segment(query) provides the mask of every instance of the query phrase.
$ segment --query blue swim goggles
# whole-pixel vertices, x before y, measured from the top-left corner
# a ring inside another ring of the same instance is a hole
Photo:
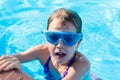
[[[59,40],[63,40],[61,41],[65,44],[63,45],[70,46],[74,46],[72,45],[76,44],[76,41],[77,43],[80,39],[81,41],[83,36],[82,33],[69,32],[59,31],[55,31],[45,30],[44,29],[43,34],[45,34],[45,36],[48,42],[55,45],[58,44]]]

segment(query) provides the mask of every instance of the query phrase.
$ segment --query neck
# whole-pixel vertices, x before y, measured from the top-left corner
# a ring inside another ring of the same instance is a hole
[[[67,66],[67,63],[61,64],[57,62],[54,58],[51,58],[52,63],[55,68],[58,69],[64,66]]]
[[[74,54],[66,63],[62,64],[60,64],[57,62],[56,61],[54,58],[51,58],[51,60],[53,64],[53,66],[56,68],[54,69],[58,69],[56,70],[61,74],[63,74],[67,67],[69,68],[72,64],[74,61],[76,57],[75,55],[77,54]]]

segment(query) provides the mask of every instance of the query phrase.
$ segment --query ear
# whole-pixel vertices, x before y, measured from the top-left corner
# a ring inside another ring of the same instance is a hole
[[[81,41],[82,40],[78,41],[76,48],[78,48],[81,42]]]

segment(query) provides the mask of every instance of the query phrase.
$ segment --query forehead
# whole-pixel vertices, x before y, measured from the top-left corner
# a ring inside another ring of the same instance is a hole
[[[52,19],[54,20],[50,22],[52,23],[49,24],[49,30],[58,30],[67,31],[76,32],[77,30],[74,24],[68,21],[63,21],[59,19]]]

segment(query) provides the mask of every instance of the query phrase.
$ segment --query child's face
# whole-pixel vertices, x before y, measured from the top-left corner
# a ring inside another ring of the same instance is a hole
[[[58,43],[59,44],[53,45],[55,44],[50,44],[48,41],[47,45],[48,43],[48,47],[51,57],[52,55],[52,59],[56,61],[56,62],[60,64],[64,64],[68,62],[73,56],[76,48],[78,47],[80,42],[78,42],[75,44],[71,46],[66,46],[61,39]],[[49,25],[49,30],[59,31],[72,32],[77,32],[77,30],[75,26],[70,22],[68,22],[62,23],[60,19],[54,19]]]

